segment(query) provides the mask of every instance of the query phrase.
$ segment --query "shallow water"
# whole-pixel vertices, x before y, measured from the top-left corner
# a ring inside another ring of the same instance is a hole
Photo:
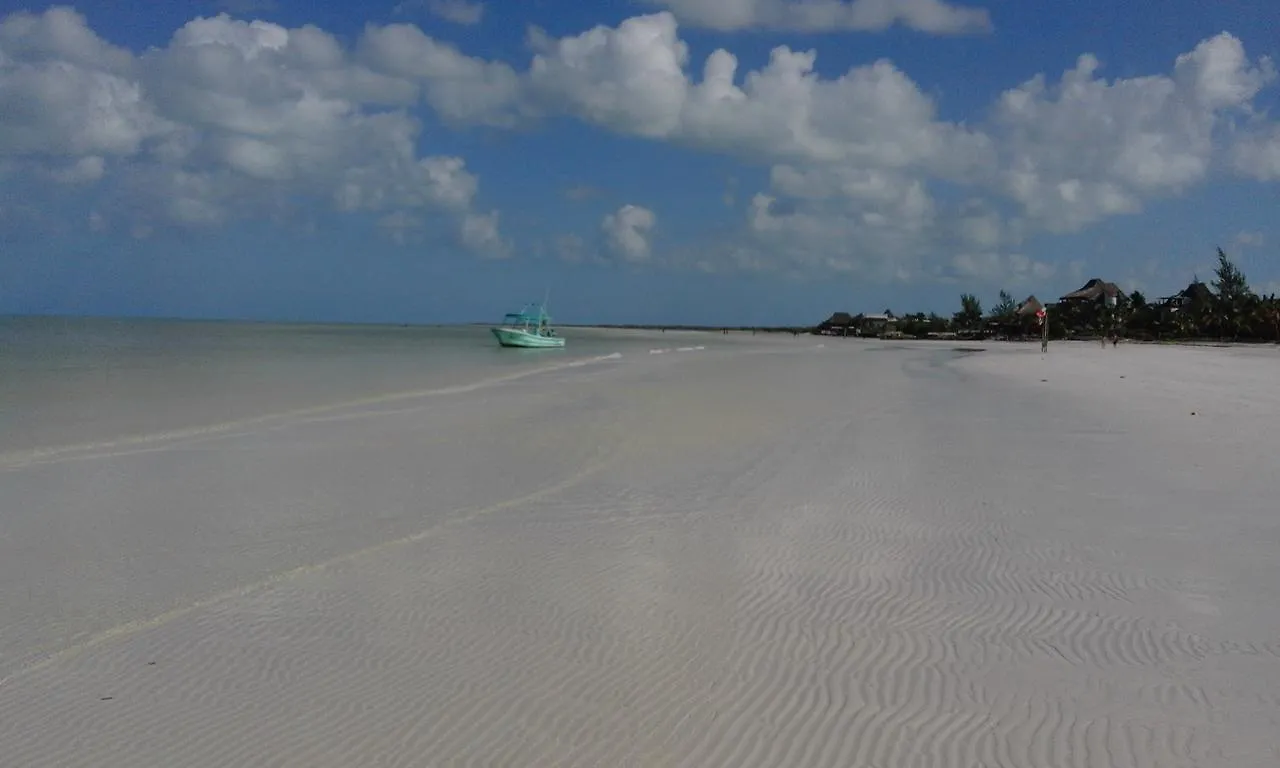
[[[0,454],[207,425],[372,396],[456,386],[577,360],[617,353],[635,355],[678,344],[719,346],[740,343],[744,335],[691,334],[564,328],[568,344],[563,350],[519,350],[498,348],[485,326],[413,326],[286,324],[129,319],[41,318],[0,318]]]

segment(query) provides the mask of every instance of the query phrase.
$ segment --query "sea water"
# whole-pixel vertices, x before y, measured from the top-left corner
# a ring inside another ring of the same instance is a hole
[[[242,322],[20,317],[0,319],[0,453],[65,446],[211,425],[376,396],[459,386],[569,362],[615,355],[637,357],[659,351],[734,343],[741,336],[570,328],[560,331],[569,341],[563,350],[501,349],[485,326],[426,327],[422,326],[288,324]]]

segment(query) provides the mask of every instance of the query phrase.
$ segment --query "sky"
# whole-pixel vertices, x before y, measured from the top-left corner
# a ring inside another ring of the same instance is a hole
[[[964,291],[992,304],[999,290],[1054,299],[1097,276],[1157,298],[1210,275],[1218,246],[1228,251],[1260,292],[1280,292],[1280,84],[1276,69],[1280,5],[1272,0],[1138,2],[1040,0],[484,0],[235,0],[153,3],[101,0],[61,6],[0,0],[0,313],[121,315],[371,322],[470,322],[492,320],[550,292],[555,319],[575,323],[812,324],[835,311],[954,312]]]

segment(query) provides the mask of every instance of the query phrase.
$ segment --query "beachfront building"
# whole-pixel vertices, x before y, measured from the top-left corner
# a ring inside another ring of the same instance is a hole
[[[1213,294],[1210,288],[1199,280],[1191,282],[1185,289],[1176,294],[1158,299],[1158,304],[1172,311],[1187,310],[1197,308],[1209,304],[1213,298]]]
[[[1109,336],[1117,333],[1117,308],[1124,300],[1124,293],[1117,284],[1093,277],[1081,288],[1060,297],[1058,304],[1051,312],[1055,318],[1055,330],[1067,336]]]
[[[890,311],[881,314],[859,315],[856,319],[858,323],[859,335],[864,336],[877,337],[891,334],[895,331],[896,319]]]
[[[1108,306],[1115,306],[1122,292],[1118,285],[1098,278],[1092,278],[1081,288],[1060,297],[1059,302],[1064,304],[1083,303],[1104,303]]]
[[[860,314],[853,316],[846,312],[836,312],[817,326],[816,331],[819,335],[876,337],[894,334],[896,319],[890,311],[880,314]]]
[[[1044,309],[1044,305],[1040,302],[1034,294],[1018,304],[1015,310],[1015,316],[1024,317],[1035,317],[1040,311]]]
[[[993,318],[988,324],[988,332],[997,338],[1010,339],[1024,339],[1030,336],[1039,336],[1037,313],[1044,309],[1043,304],[1032,294],[1023,301],[1016,305],[1011,315]]]
[[[836,336],[849,336],[855,327],[855,320],[852,315],[846,312],[835,312],[829,318],[818,325],[815,332],[821,335]]]

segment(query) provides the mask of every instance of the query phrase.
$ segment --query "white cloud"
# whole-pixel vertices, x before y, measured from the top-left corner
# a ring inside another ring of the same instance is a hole
[[[461,228],[461,237],[464,244],[474,252],[494,258],[505,258],[511,254],[511,245],[500,235],[499,224],[500,215],[497,210],[485,214],[469,213],[465,215]]]
[[[1101,64],[1087,54],[1052,87],[1041,74],[1004,93],[998,101],[993,135],[1002,155],[999,183],[1000,189],[1053,231],[1072,231],[1111,215],[1139,212],[1145,199],[1178,194],[1207,178],[1219,146],[1215,139],[1234,113],[1247,113],[1252,98],[1275,74],[1266,58],[1251,66],[1238,39],[1224,33],[1199,44],[1192,52],[1177,58],[1172,74],[1107,81],[1096,76]]]
[[[828,271],[882,281],[930,279],[1003,279],[1010,284],[1051,275],[1052,268],[1021,253],[1024,222],[1006,218],[979,199],[956,205],[941,205],[930,195],[921,179],[896,171],[875,171],[837,166],[801,170],[788,166],[775,166],[771,175],[770,194],[756,194],[748,211],[748,239],[735,245],[731,256],[738,268],[756,270],[786,268],[805,273]]]
[[[870,274],[885,279],[906,278],[925,255],[930,232],[936,228],[937,207],[920,180],[896,171],[863,169],[840,166],[799,168],[780,164],[771,173],[771,194],[755,194],[748,212],[749,234],[762,246],[806,268]]]
[[[468,2],[464,0],[428,0],[427,7],[433,14],[445,20],[462,25],[476,25],[482,21],[486,5],[480,2]]]
[[[80,158],[66,167],[54,169],[51,174],[56,181],[66,184],[82,184],[89,183],[99,180],[105,174],[105,161],[101,156],[89,155]]]
[[[1012,288],[1041,283],[1057,273],[1056,268],[1049,264],[1036,261],[1019,252],[1002,253],[991,251],[983,252],[966,252],[955,255],[951,260],[950,269],[951,274],[962,279],[980,281]]]
[[[11,14],[0,21],[0,61],[13,66],[22,63],[35,65],[59,63],[111,74],[129,75],[134,63],[131,52],[103,41],[87,27],[83,16],[67,7],[53,7],[41,15],[22,11]]]
[[[0,104],[5,105],[5,119],[0,122],[0,155],[76,156],[90,154],[133,155],[145,140],[168,129],[168,124],[144,101],[139,83],[122,76],[55,58],[45,59],[33,55],[26,60],[0,68]]]
[[[466,26],[473,26],[479,24],[483,19],[486,8],[485,3],[466,0],[404,0],[393,7],[392,13],[399,15],[408,14],[418,11],[424,10],[434,16],[449,22]]]
[[[103,204],[102,219],[132,218],[135,232],[148,234],[160,226],[215,226],[239,217],[285,214],[301,200],[310,199],[346,212],[363,211],[380,215],[382,230],[404,232],[406,222],[449,219],[461,245],[489,255],[505,248],[496,214],[473,211],[479,183],[460,157],[418,155],[421,124],[402,109],[423,94],[439,111],[478,120],[485,109],[485,83],[501,79],[502,67],[471,59],[398,28],[369,28],[354,55],[329,34],[313,27],[290,29],[260,21],[242,22],[225,16],[194,19],[175,32],[168,46],[138,56],[100,40],[76,12],[57,7],[42,14],[17,13],[0,22],[0,156],[41,168],[61,183],[109,182],[117,193]],[[424,71],[410,73],[395,65],[395,41],[409,41],[408,61],[417,61]],[[478,88],[465,96],[462,82]]]
[[[899,24],[920,31],[937,34],[959,34],[989,31],[992,25],[986,9],[956,5],[937,0],[646,0],[649,4],[665,7],[687,24],[723,31],[758,29],[807,32],[851,30],[878,31]]]
[[[687,46],[677,38],[675,20],[668,13],[625,20],[616,29],[599,26],[575,36],[552,41],[536,29],[530,38],[536,52],[528,73],[529,85],[538,101],[614,130],[654,138],[669,137],[678,130],[688,83],[683,70],[688,57]]]
[[[455,123],[513,126],[527,109],[523,103],[522,80],[509,65],[466,56],[453,46],[433,39],[412,24],[393,24],[381,27],[369,25],[356,45],[356,59],[376,72],[397,78],[421,88],[426,101],[442,118]]]
[[[835,79],[822,79],[814,70],[816,52],[775,48],[766,67],[739,77],[736,57],[723,49],[713,52],[704,63],[702,80],[695,83],[685,68],[689,63],[688,46],[678,37],[675,17],[666,12],[627,19],[616,28],[600,27],[555,41],[535,33],[533,42],[537,51],[528,73],[529,87],[539,103],[620,133],[667,140],[757,160],[860,163],[880,167],[928,167],[950,177],[987,160],[991,153],[985,137],[936,120],[936,107],[911,79],[886,60],[855,68]]]
[[[1239,248],[1256,247],[1265,244],[1265,237],[1263,233],[1257,232],[1242,231],[1237,234],[1233,241],[1235,246]]]
[[[737,233],[687,259],[701,269],[736,268],[850,272],[887,279],[1047,274],[1025,245],[1034,233],[1077,231],[1105,218],[1140,211],[1148,201],[1184,193],[1223,169],[1262,180],[1280,180],[1280,130],[1253,102],[1276,78],[1269,60],[1249,58],[1239,40],[1225,33],[1206,39],[1160,74],[1107,80],[1096,57],[1085,54],[1057,80],[1039,74],[1004,92],[972,123],[941,120],[934,98],[888,59],[868,62],[831,77],[817,73],[817,52],[778,46],[760,69],[742,72],[734,54],[723,48],[696,62],[679,34],[677,19],[720,29],[878,29],[897,23],[939,33],[973,25],[977,11],[926,0],[753,0],[663,0],[668,9],[555,39],[535,29],[528,68],[468,55],[409,24],[369,25],[349,49],[323,30],[215,17],[191,21],[163,48],[136,55],[100,40],[72,10],[11,15],[0,26],[0,161],[41,166],[45,177],[121,190],[101,214],[113,222],[127,214],[150,228],[172,222],[206,226],[257,213],[287,211],[301,198],[322,199],[340,211],[372,213],[389,233],[444,219],[460,243],[480,253],[502,254],[514,248],[498,231],[498,215],[477,208],[478,181],[459,157],[421,156],[421,126],[408,110],[422,102],[452,126],[514,127],[563,114],[612,132],[732,156],[770,169],[766,187],[731,189],[732,200],[750,200]],[[655,217],[647,209],[625,205],[602,222],[608,252],[627,260],[646,261]]]
[[[1208,39],[1175,61],[1169,74],[1105,81],[1098,60],[1087,54],[1055,84],[1041,74],[1002,94],[989,121],[973,126],[940,121],[934,101],[906,74],[884,59],[854,68],[836,78],[823,78],[814,71],[816,53],[778,47],[762,69],[740,75],[735,55],[717,49],[703,63],[701,80],[692,78],[687,46],[679,39],[674,15],[658,13],[554,41],[539,37],[530,77],[545,102],[616,132],[660,139],[774,164],[770,187],[750,207],[746,231],[756,243],[729,247],[737,264],[769,263],[757,255],[766,249],[779,261],[814,268],[855,270],[888,277],[943,271],[976,273],[991,263],[1026,274],[1043,274],[1047,267],[1020,255],[1020,239],[1032,231],[1072,232],[1110,216],[1139,212],[1147,200],[1177,195],[1207,180],[1238,118],[1248,118],[1255,95],[1275,78],[1268,59],[1249,61],[1239,40],[1225,33]],[[997,239],[987,219],[972,220],[964,210],[934,204],[929,188],[937,179],[961,185],[996,202],[1009,201],[1021,210],[1000,224],[1018,235],[996,247],[982,242]],[[1264,140],[1241,146],[1268,161],[1280,144],[1267,133]],[[948,239],[958,233],[978,240],[957,253]],[[710,12],[730,14],[734,4],[717,2]],[[1268,162],[1253,163],[1255,176],[1267,173]]]
[[[602,220],[601,229],[605,236],[607,244],[611,251],[626,261],[633,262],[641,262],[648,261],[651,255],[649,238],[656,224],[656,215],[649,209],[627,203],[613,213],[606,215]]]
[[[1267,182],[1280,180],[1280,126],[1265,126],[1245,134],[1232,148],[1232,162],[1235,169],[1242,176],[1260,181]]]

